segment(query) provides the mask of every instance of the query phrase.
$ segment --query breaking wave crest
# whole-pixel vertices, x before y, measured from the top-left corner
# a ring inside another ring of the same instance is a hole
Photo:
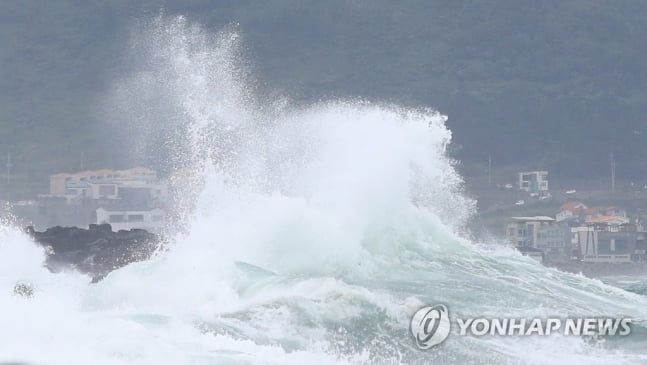
[[[169,172],[174,183],[176,233],[167,252],[116,271],[97,284],[89,285],[87,279],[75,273],[50,274],[42,265],[43,254],[21,233],[7,226],[0,230],[0,295],[3,304],[0,326],[13,329],[0,335],[0,361],[26,361],[38,363],[423,363],[572,363],[645,362],[643,334],[619,343],[553,336],[548,338],[452,337],[440,347],[426,352],[417,349],[408,331],[410,316],[423,305],[443,303],[460,316],[521,317],[620,315],[647,319],[646,298],[592,280],[548,269],[502,246],[477,244],[464,233],[475,203],[462,194],[462,181],[445,152],[452,135],[444,124],[446,117],[432,110],[412,110],[358,100],[296,105],[285,98],[270,100],[257,95],[236,29],[214,34],[181,18],[160,17],[137,28],[133,45],[134,64],[129,74],[118,80],[107,102],[125,136],[137,141],[141,159]],[[11,294],[16,281],[32,282],[36,294],[29,300]]]

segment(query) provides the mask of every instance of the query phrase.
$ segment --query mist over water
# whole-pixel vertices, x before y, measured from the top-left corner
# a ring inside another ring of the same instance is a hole
[[[106,101],[124,140],[135,145],[134,157],[169,172],[174,182],[175,233],[167,250],[152,259],[119,269],[97,284],[88,284],[89,279],[74,273],[51,274],[42,266],[43,254],[13,227],[0,228],[0,327],[13,329],[0,334],[0,361],[25,361],[37,363],[361,363],[645,363],[647,357],[641,349],[647,342],[644,331],[617,341],[594,341],[575,337],[483,338],[451,336],[442,346],[428,351],[418,351],[408,331],[410,316],[421,306],[445,303],[453,315],[526,318],[556,316],[625,316],[647,319],[647,298],[596,281],[551,270],[498,245],[482,245],[469,240],[466,228],[475,203],[462,195],[462,181],[444,152],[452,136],[444,124],[446,117],[432,110],[412,110],[358,100],[321,102],[313,105],[295,105],[286,98],[271,99],[257,95],[238,31],[229,29],[214,34],[181,18],[160,17],[135,29],[133,43],[133,64],[129,73],[117,81]],[[13,285],[21,280],[31,282],[36,292],[31,300],[12,295]]]

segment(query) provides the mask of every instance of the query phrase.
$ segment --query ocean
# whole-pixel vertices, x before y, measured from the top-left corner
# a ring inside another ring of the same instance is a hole
[[[160,156],[176,182],[173,231],[168,232],[169,244],[153,258],[118,269],[96,284],[77,272],[50,273],[43,265],[44,252],[17,228],[6,222],[0,227],[0,363],[59,364],[401,364],[647,364],[647,301],[644,278],[616,278],[600,281],[547,268],[499,242],[482,242],[469,232],[469,220],[475,213],[475,203],[464,194],[462,180],[446,150],[452,139],[443,115],[431,109],[412,109],[358,99],[325,101],[302,105],[280,95],[260,95],[244,57],[243,41],[236,28],[214,33],[183,18],[162,16],[141,24],[133,34],[133,64],[107,96],[105,109],[114,111],[110,122],[120,125],[124,138],[137,142],[135,154]],[[584,336],[460,336],[453,331],[443,343],[426,351],[418,348],[409,328],[411,317],[420,307],[444,304],[454,317],[521,318],[613,317],[635,319],[629,337],[595,338]],[[13,295],[14,284],[27,282],[35,289],[32,298]]]

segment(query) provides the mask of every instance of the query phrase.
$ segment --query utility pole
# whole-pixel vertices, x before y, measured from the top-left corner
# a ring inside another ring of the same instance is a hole
[[[616,176],[615,169],[616,165],[615,164],[614,154],[612,152],[611,155],[611,190],[612,194],[615,194],[615,180]]]
[[[11,179],[11,169],[13,166],[12,162],[11,161],[11,153],[8,153],[7,155],[6,166],[7,176],[6,174],[7,183],[9,186]]]
[[[491,175],[492,162],[491,153],[488,157],[488,185],[491,186],[492,184],[492,173]]]

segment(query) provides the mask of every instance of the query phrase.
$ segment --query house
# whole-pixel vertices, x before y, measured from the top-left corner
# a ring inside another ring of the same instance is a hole
[[[609,206],[607,207],[597,207],[599,213],[604,216],[627,217],[627,211],[622,208],[621,208],[614,206]]]
[[[164,210],[157,208],[146,210],[128,210],[109,207],[105,208],[101,207],[96,210],[96,224],[100,224],[109,223],[115,231],[121,230],[140,229],[145,229],[149,231],[158,233],[163,230],[165,222],[165,214]]]
[[[50,195],[64,195],[68,194],[67,188],[68,184],[72,184],[90,181],[91,180],[106,179],[112,177],[116,174],[116,170],[104,169],[99,170],[88,170],[72,173],[59,173],[50,176]]]
[[[590,207],[590,208],[583,203],[578,201],[571,201],[560,206],[560,210],[556,215],[556,220],[559,222],[565,221],[574,218],[579,218],[583,221],[588,221],[595,217],[606,216],[626,217],[627,215],[626,210],[613,206],[608,206]]]
[[[531,171],[529,172],[522,172],[518,173],[518,182],[517,182],[519,189],[527,192],[533,194],[537,194],[540,196],[545,196],[548,192],[548,171]]]
[[[645,232],[640,232],[637,226],[629,221],[626,217],[618,216],[598,216],[585,222],[585,226],[577,227],[572,229],[574,236],[573,240],[577,248],[576,251],[583,262],[627,263],[630,262],[642,262],[646,261],[647,241],[645,236]]]
[[[532,217],[511,217],[506,224],[506,238],[518,248],[531,248],[540,250],[543,254],[544,261],[560,262],[567,261],[570,256],[570,230],[567,225],[556,222],[553,218],[545,216],[536,216]]]
[[[50,188],[49,195],[57,195],[62,196],[67,193],[67,183],[68,179],[73,175],[64,173],[58,173],[50,176]]]
[[[156,171],[143,167],[136,167],[126,170],[113,170],[109,169],[89,170],[72,173],[58,173],[50,176],[50,196],[65,196],[68,200],[97,199],[117,201],[122,199],[121,189],[127,189],[132,196],[132,190],[137,189],[140,196],[146,195],[148,200],[160,200],[165,198],[167,194],[167,185],[158,179]]]
[[[168,198],[168,191],[166,182],[158,178],[156,171],[143,167],[136,167],[122,170],[105,169],[80,171],[72,173],[62,173],[51,175],[50,180],[49,194],[39,195],[39,206],[29,217],[41,230],[54,225],[74,226],[83,227],[97,222],[97,208],[145,212],[150,211],[156,208],[164,209]]]
[[[560,206],[559,211],[556,215],[556,220],[559,222],[564,221],[571,218],[578,217],[589,208],[584,203],[577,201],[571,201],[566,203],[565,203]]]

